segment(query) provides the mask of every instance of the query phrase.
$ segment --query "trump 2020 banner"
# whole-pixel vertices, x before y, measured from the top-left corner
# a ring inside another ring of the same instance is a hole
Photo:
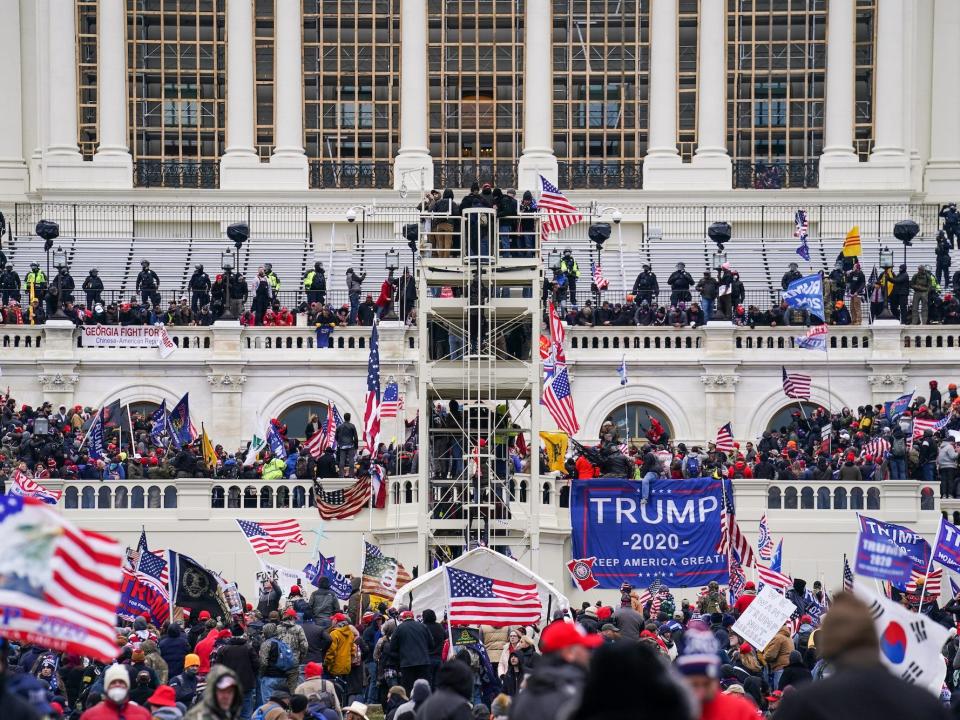
[[[655,480],[651,482],[648,503],[641,503],[641,483],[623,479],[573,480],[571,497],[573,557],[596,557],[592,572],[600,588],[613,589],[626,582],[634,586],[647,586],[658,576],[667,587],[700,587],[711,581],[727,584],[729,576],[726,556],[717,552],[721,534],[722,494],[721,481],[710,478],[683,480]]]

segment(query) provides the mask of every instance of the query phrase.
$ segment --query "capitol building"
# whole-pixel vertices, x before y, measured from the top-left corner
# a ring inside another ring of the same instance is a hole
[[[0,249],[23,278],[33,262],[67,266],[78,284],[96,266],[107,303],[130,300],[143,259],[159,275],[162,305],[190,296],[189,279],[198,263],[212,276],[229,266],[252,280],[266,262],[279,277],[278,300],[294,312],[305,302],[304,276],[323,262],[329,303],[348,304],[347,269],[365,274],[362,296],[377,296],[388,273],[411,271],[416,283],[416,314],[385,317],[378,326],[380,381],[396,382],[404,404],[397,417],[382,420],[380,442],[404,442],[412,428],[421,456],[415,472],[389,474],[386,506],[321,523],[310,479],[50,481],[68,518],[133,545],[144,526],[153,546],[184,551],[252,592],[259,564],[238,532],[235,519],[299,519],[309,544],[291,547],[275,562],[297,569],[314,556],[313,542],[345,572],[359,572],[364,538],[419,573],[480,543],[508,553],[578,603],[615,594],[574,591],[566,565],[572,556],[569,483],[554,472],[504,470],[496,441],[505,407],[512,433],[532,442],[558,426],[541,402],[544,285],[568,248],[580,266],[579,303],[624,303],[645,264],[657,275],[664,303],[678,261],[696,278],[726,263],[740,274],[745,304],[764,309],[780,303],[781,278],[793,261],[804,275],[832,269],[851,227],[860,230],[862,270],[933,265],[941,208],[960,196],[960,2],[950,0],[0,0],[0,208],[7,222]],[[638,445],[654,417],[676,442],[705,446],[727,422],[741,446],[786,423],[792,412],[881,404],[937,379],[942,389],[958,379],[959,326],[873,319],[865,309],[861,325],[831,326],[825,353],[798,348],[804,328],[745,326],[718,319],[701,326],[575,326],[566,328],[566,359],[581,445],[596,445],[603,422],[613,420],[626,443]],[[336,327],[325,348],[301,311],[292,327],[245,326],[234,320],[166,328],[176,348],[94,347],[69,320],[50,319],[43,325],[0,325],[0,383],[18,403],[100,407],[116,401],[146,415],[189,392],[192,420],[230,453],[275,417],[301,440],[309,417],[335,406],[362,427],[371,327]],[[813,482],[748,479],[735,481],[739,525],[754,540],[762,514],[784,540],[785,562],[795,575],[839,586],[843,553],[855,550],[858,512],[934,535],[942,510],[960,509],[933,484],[914,480]],[[535,252],[510,254],[496,247],[496,212],[479,210],[461,222],[462,255],[442,250],[442,219],[420,212],[425,192],[451,189],[458,203],[474,183],[541,195],[541,176],[560,189],[583,219],[551,234],[530,233]],[[490,464],[483,493],[465,475],[448,477],[431,453],[447,439],[426,418],[453,400],[465,408],[477,464]],[[811,398],[800,406],[782,393],[783,368],[812,377]],[[809,261],[797,256],[797,211],[807,214]],[[894,224],[910,218],[920,226],[909,248],[893,235]],[[41,219],[56,222],[60,233],[49,249],[34,230]],[[707,230],[719,220],[730,224],[731,239],[718,249]],[[225,231],[235,222],[248,225],[250,238],[236,249]],[[593,292],[591,267],[599,267],[609,286]],[[459,352],[437,339],[439,333],[467,341]],[[474,249],[483,232],[489,253]]]

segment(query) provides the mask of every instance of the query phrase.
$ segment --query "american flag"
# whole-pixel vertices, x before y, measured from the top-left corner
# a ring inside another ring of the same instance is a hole
[[[741,559],[741,564],[748,567],[757,565],[753,550],[748,540],[741,530],[736,520],[732,481],[728,479],[722,479],[723,489],[723,505],[721,509],[721,536],[716,550],[718,554],[727,555],[731,548]]]
[[[911,576],[905,587],[906,593],[914,593],[923,592],[925,600],[940,597],[943,575],[943,568],[934,569],[925,577],[924,571],[915,568],[911,570]]]
[[[663,602],[669,594],[669,589],[665,588],[661,588],[654,596],[651,602],[649,615],[651,619],[656,619],[660,611]]]
[[[663,586],[661,577],[657,576],[647,588],[639,594],[637,601],[642,608],[655,597],[659,594]]]
[[[915,417],[913,423],[913,438],[916,439],[922,437],[925,431],[929,428],[934,434],[947,426],[950,420],[949,415],[939,420],[928,418]]]
[[[593,282],[596,286],[598,291],[601,291],[607,289],[609,285],[609,281],[603,276],[601,266],[599,262],[595,263],[591,261],[591,271]]]
[[[810,326],[805,334],[805,337],[810,338],[821,336],[829,334],[829,326],[825,324],[816,325]]]
[[[300,527],[299,522],[293,519],[268,522],[261,522],[237,519],[237,523],[256,554],[260,555],[265,554],[273,555],[282,554],[287,544],[291,542],[306,546]]]
[[[520,625],[534,625],[540,623],[542,611],[536,584],[525,584],[499,580],[456,569],[448,566],[446,570],[449,586],[449,621],[452,626],[485,624],[497,627]]]
[[[62,495],[62,491],[56,491],[50,490],[37,483],[27,474],[17,467],[11,475],[11,480],[13,484],[9,491],[10,494],[19,496],[36,498],[47,504],[56,505]]]
[[[117,656],[115,621],[122,579],[123,549],[118,542],[104,535],[78,528],[40,500],[8,495],[0,499],[0,555],[5,558],[4,574],[8,581],[0,589],[0,606],[4,610],[0,636],[109,663]]]
[[[550,302],[548,307],[549,313],[551,341],[554,351],[554,359],[556,364],[565,366],[566,362],[564,347],[565,337],[565,331],[563,322],[556,310],[555,306]]]
[[[759,525],[758,552],[760,559],[768,562],[771,560],[774,544],[771,533],[769,531],[768,522],[765,513],[761,518]]]
[[[396,418],[399,411],[403,409],[403,399],[399,394],[398,384],[395,382],[389,382],[384,391],[380,407],[381,409],[380,414],[381,418]]]
[[[538,203],[542,218],[541,231],[542,238],[546,240],[551,232],[557,233],[583,220],[583,216],[577,210],[567,199],[560,190],[541,175],[542,191]]]
[[[795,231],[794,236],[801,242],[795,252],[805,261],[809,262],[810,258],[808,242],[808,221],[806,211],[801,209],[796,211],[795,216]]]
[[[746,580],[744,572],[738,556],[732,552],[729,564],[730,579],[728,585],[729,592],[731,597],[731,605],[734,604],[743,592],[745,586]]]
[[[843,590],[847,592],[853,592],[854,580],[854,576],[849,564],[848,558],[844,554],[843,563]]]
[[[364,560],[362,572],[361,591],[383,597],[394,598],[398,590],[411,581],[412,577],[402,564],[394,558],[385,556],[378,546],[364,541]]]
[[[793,580],[788,576],[759,563],[756,565],[759,579],[764,584],[770,585],[776,589],[783,590],[787,590],[793,586]]]
[[[571,393],[567,368],[563,367],[555,374],[553,378],[544,385],[542,401],[559,428],[572,437],[580,428],[576,415]]]
[[[135,574],[140,577],[145,577],[159,587],[164,597],[168,597],[169,573],[169,565],[166,560],[164,550],[159,550],[155,551],[149,551],[141,553],[137,569]]]
[[[363,438],[365,445],[371,454],[375,453],[380,430],[381,407],[380,368],[378,333],[377,325],[374,324],[371,331],[370,346],[368,361],[367,390],[365,400]]]
[[[335,433],[337,428],[343,423],[343,419],[335,404],[328,402],[326,419],[324,423],[304,444],[305,449],[316,459],[320,457],[328,447],[336,448]]]
[[[890,450],[890,442],[883,438],[876,438],[863,445],[863,453],[874,458],[882,458],[883,455]]]
[[[357,514],[371,502],[371,487],[369,478],[361,478],[346,490],[342,489],[330,492],[326,492],[321,489],[319,484],[315,482],[315,501],[321,518],[325,520],[342,519],[348,518]]]
[[[715,444],[718,451],[729,453],[733,452],[735,448],[734,443],[734,439],[732,433],[731,423],[728,422],[718,430]]]
[[[811,380],[810,376],[798,373],[788,373],[782,366],[782,380],[783,390],[786,396],[793,399],[810,399]]]

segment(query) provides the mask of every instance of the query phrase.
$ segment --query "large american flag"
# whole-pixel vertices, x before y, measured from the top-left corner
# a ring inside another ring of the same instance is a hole
[[[572,437],[580,428],[576,415],[570,387],[567,368],[565,366],[558,369],[553,378],[545,383],[543,391],[542,403],[548,410],[559,428]]]
[[[449,586],[449,621],[452,626],[485,624],[497,627],[538,624],[541,619],[541,604],[535,583],[525,584],[499,580],[448,567],[446,568]]]
[[[549,313],[551,341],[554,349],[555,361],[558,365],[566,365],[564,346],[565,338],[565,331],[563,322],[551,301],[548,306]]]
[[[732,453],[735,448],[731,424],[729,422],[720,428],[719,428],[716,439],[716,446],[717,450],[726,453]]]
[[[742,565],[748,567],[757,565],[753,550],[747,538],[743,533],[736,521],[732,481],[722,478],[723,490],[723,504],[721,510],[721,536],[716,551],[719,554],[727,555],[732,548],[741,559]]]
[[[788,576],[769,567],[758,563],[756,566],[759,580],[765,584],[770,585],[776,589],[783,590],[787,590],[793,586],[793,580]]]
[[[320,457],[328,447],[336,448],[335,433],[337,428],[343,423],[343,419],[335,404],[328,402],[326,419],[323,425],[309,438],[304,442],[304,447],[316,460]]]
[[[551,233],[557,233],[583,220],[583,217],[558,188],[541,175],[542,192],[538,202],[542,220],[541,227],[541,236],[545,241]]]
[[[761,518],[759,525],[758,552],[760,559],[769,562],[772,556],[774,547],[774,543],[770,532],[766,515],[764,514]]]
[[[782,366],[782,380],[783,390],[786,396],[793,399],[810,399],[811,377],[800,373],[788,373]]]
[[[334,491],[324,492],[315,480],[315,501],[321,518],[325,520],[342,519],[348,518],[357,514],[366,506],[370,504],[371,498],[371,487],[369,477],[364,477],[345,490],[341,489]]]
[[[647,588],[638,595],[637,600],[638,604],[643,607],[655,597],[659,594],[663,586],[662,580],[658,575]]]
[[[16,468],[11,475],[12,486],[9,491],[10,494],[19,496],[36,498],[47,504],[56,505],[62,495],[62,491],[58,491],[50,490],[35,482],[29,475],[19,468]]]
[[[939,420],[930,418],[915,417],[913,423],[913,438],[916,439],[922,437],[925,431],[928,429],[935,433],[941,430],[947,426],[950,420],[949,415]]]
[[[365,445],[372,455],[376,451],[380,428],[381,409],[380,366],[378,332],[376,323],[372,326],[368,363],[367,388],[365,399],[363,437]]]
[[[399,411],[403,409],[403,398],[400,396],[397,382],[389,382],[384,391],[380,407],[381,408],[380,415],[381,418],[396,418]]]
[[[906,593],[914,593],[923,592],[925,600],[939,597],[941,590],[943,574],[943,569],[939,568],[931,571],[926,577],[923,570],[911,569],[911,576],[905,587]]]
[[[284,553],[285,546],[291,542],[306,546],[300,527],[299,522],[294,519],[266,522],[237,519],[237,523],[256,554],[260,555],[265,554],[275,555]]]
[[[165,598],[169,599],[169,565],[165,558],[166,550],[141,552],[135,575],[139,578],[152,583],[161,593]]]
[[[601,266],[599,262],[595,263],[591,261],[591,271],[593,282],[596,286],[598,291],[601,291],[607,289],[609,285],[609,281],[603,276]]]
[[[890,450],[890,442],[883,438],[876,438],[864,444],[863,449],[863,453],[874,458],[882,458],[883,454]]]
[[[0,627],[0,636],[109,663],[117,656],[115,621],[122,579],[123,548],[116,540],[75,526],[50,507],[37,499],[8,495],[0,498],[0,556],[4,557],[4,575],[7,580],[0,589],[0,605],[3,609],[4,622]]]

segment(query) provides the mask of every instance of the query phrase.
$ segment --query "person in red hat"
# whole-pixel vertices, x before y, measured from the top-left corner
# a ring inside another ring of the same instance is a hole
[[[751,581],[746,581],[743,592],[737,600],[733,609],[734,614],[738,617],[745,611],[756,598],[757,593],[755,583]]]
[[[511,707],[510,716],[518,718],[556,718],[561,708],[573,698],[579,696],[586,682],[588,665],[592,650],[605,642],[602,634],[588,634],[579,624],[567,622],[553,622],[542,632],[540,644],[542,657],[526,680],[526,687],[517,697]]]
[[[719,681],[720,669],[719,645],[715,636],[701,623],[692,623],[684,635],[684,650],[677,659],[675,665],[699,703],[701,712],[698,720],[756,720],[758,716],[757,708],[749,701],[740,695],[721,693]]]
[[[303,695],[307,697],[316,696],[323,692],[329,693],[338,716],[342,715],[341,705],[333,682],[323,677],[323,668],[321,664],[316,662],[308,662],[304,668],[304,674],[305,680],[295,688],[295,694],[299,695]]]
[[[154,720],[179,720],[184,716],[176,704],[175,690],[168,685],[160,685],[146,701],[147,706]]]

